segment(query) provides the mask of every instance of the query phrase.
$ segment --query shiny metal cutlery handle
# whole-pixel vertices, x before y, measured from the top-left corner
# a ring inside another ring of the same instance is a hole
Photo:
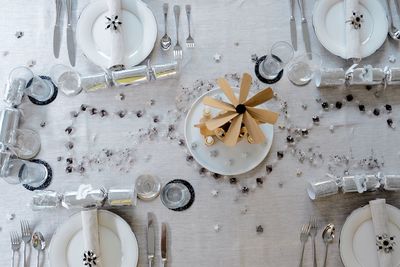
[[[15,261],[14,260],[15,256],[15,252],[13,249],[12,254],[12,261],[11,265],[12,263],[11,267],[14,267],[15,265]]]
[[[191,13],[191,6],[189,5],[187,5],[185,6],[188,23],[188,25],[189,37],[191,34],[191,24],[190,26],[191,22],[190,24],[191,19],[190,21]]]
[[[163,6],[164,19],[165,23],[165,36],[167,33],[167,25],[168,9],[168,3],[164,3]]]
[[[40,267],[40,250],[38,250],[37,253],[37,267]]]
[[[303,265],[303,259],[304,255],[305,245],[306,242],[302,242],[302,247],[300,260],[299,265],[299,267],[302,267]]]
[[[323,267],[327,266],[326,265],[327,260],[328,248],[328,243],[326,243],[325,255],[324,256]]]
[[[303,0],[298,0],[298,4],[300,9],[301,15],[301,17],[302,21],[306,20],[304,7],[303,4],[304,6]]]
[[[177,43],[179,43],[179,24],[180,10],[180,6],[176,5],[174,7],[174,13],[176,25],[176,33]]]
[[[148,260],[148,267],[152,267],[153,260],[154,259],[149,257]]]
[[[317,267],[316,252],[315,236],[313,236],[312,241],[312,246],[313,262],[313,267]]]
[[[23,257],[23,266],[26,267],[27,267],[26,260],[26,242],[24,242]]]
[[[60,24],[61,14],[62,3],[61,0],[55,0],[56,6],[56,23],[54,24],[58,25]]]
[[[294,5],[295,1],[294,3],[295,0],[289,0],[290,4],[290,19],[294,19]]]
[[[67,25],[70,26],[72,22],[72,0],[66,0],[67,14]]]

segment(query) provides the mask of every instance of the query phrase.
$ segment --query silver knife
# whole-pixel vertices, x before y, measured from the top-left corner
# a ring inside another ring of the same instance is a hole
[[[305,44],[306,52],[310,54],[308,54],[309,59],[312,59],[311,50],[310,38],[308,29],[308,25],[307,20],[305,16],[305,12],[303,4],[303,0],[298,0],[299,8],[300,6],[301,16],[302,30],[304,42]]]
[[[162,262],[162,266],[165,266],[167,261],[167,228],[165,223],[162,223],[161,240],[161,252]]]
[[[67,12],[67,44],[69,59],[72,66],[75,66],[75,53],[76,55],[75,49],[74,36],[74,32],[72,28],[72,0],[66,0]]]
[[[291,13],[290,18],[290,25],[291,39],[292,45],[295,51],[297,51],[297,34],[296,23],[294,15],[294,0],[290,0],[290,9]]]
[[[155,229],[154,222],[152,214],[148,213],[148,217],[147,236],[147,251],[149,267],[151,267],[153,263],[155,256]]]
[[[56,20],[54,28],[53,43],[53,52],[55,57],[57,58],[59,57],[61,38],[61,28],[60,21],[62,4],[61,0],[55,0],[56,8]]]

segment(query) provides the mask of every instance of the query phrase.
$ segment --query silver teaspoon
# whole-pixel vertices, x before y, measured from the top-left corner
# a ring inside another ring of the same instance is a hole
[[[168,3],[164,3],[163,6],[164,17],[165,25],[165,33],[163,37],[162,37],[160,41],[161,49],[165,51],[169,50],[169,49],[171,46],[172,42],[170,37],[168,36],[167,31],[167,23],[168,7]]]
[[[40,253],[40,252],[45,250],[46,244],[45,240],[43,236],[40,232],[35,232],[32,237],[32,242],[33,246],[37,251],[37,267],[39,267],[40,263],[39,259]]]
[[[328,224],[324,229],[322,235],[322,237],[326,247],[325,252],[324,261],[323,266],[325,267],[326,265],[328,251],[328,247],[329,243],[333,242],[335,235],[335,226],[332,224]]]

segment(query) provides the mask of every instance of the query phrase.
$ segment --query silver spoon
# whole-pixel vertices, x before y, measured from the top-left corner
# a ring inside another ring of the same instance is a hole
[[[323,266],[325,267],[326,265],[328,250],[328,244],[332,242],[333,242],[335,235],[335,226],[332,224],[328,224],[324,229],[322,235],[322,237],[326,247],[325,252],[324,261]]]
[[[172,42],[170,37],[168,36],[167,31],[167,23],[168,7],[168,3],[164,3],[163,6],[164,17],[165,25],[165,33],[163,37],[162,37],[160,41],[161,49],[165,51],[169,50],[169,49],[171,46]]]
[[[43,236],[40,232],[35,232],[32,237],[32,242],[33,246],[37,251],[37,267],[39,267],[40,260],[39,262],[39,260],[40,252],[45,250],[46,244],[45,240]]]
[[[393,21],[393,17],[391,13],[391,9],[390,0],[387,0],[388,13],[389,25],[389,34],[393,40],[400,41],[400,30],[395,27]],[[393,0],[396,1],[398,0]]]

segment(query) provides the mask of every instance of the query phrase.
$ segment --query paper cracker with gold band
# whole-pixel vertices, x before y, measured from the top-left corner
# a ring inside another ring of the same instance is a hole
[[[205,140],[205,144],[210,146],[214,144],[216,138],[220,140],[228,146],[235,146],[241,139],[246,138],[249,143],[254,144],[260,144],[266,140],[264,133],[259,125],[264,123],[275,124],[280,114],[266,109],[256,108],[256,106],[263,104],[272,98],[274,94],[272,88],[267,88],[259,92],[251,98],[247,99],[251,87],[252,79],[250,74],[244,73],[242,77],[238,99],[232,88],[226,79],[220,78],[217,82],[220,88],[226,96],[230,103],[225,102],[208,96],[204,97],[203,104],[210,107],[216,108],[221,110],[216,117],[212,117],[210,109],[207,106],[204,110],[203,115],[200,122],[194,126],[198,127]]]

